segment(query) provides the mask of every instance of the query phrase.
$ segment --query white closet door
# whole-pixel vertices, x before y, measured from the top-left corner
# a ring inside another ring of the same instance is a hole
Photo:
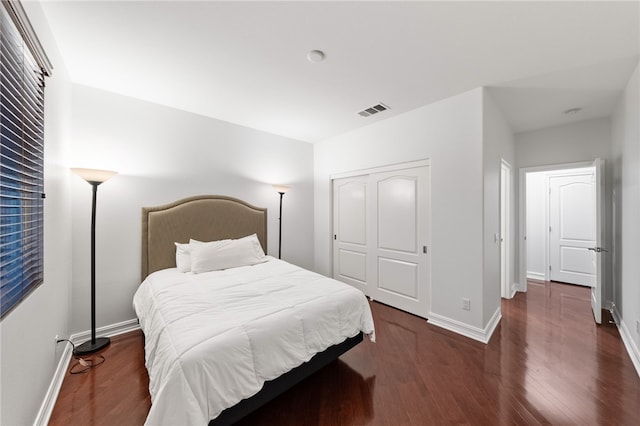
[[[425,166],[386,172],[374,173],[364,176],[334,180],[334,277],[362,289],[371,298],[422,317],[427,317],[428,311],[429,266],[428,239],[428,168]]]
[[[367,235],[367,226],[369,221],[367,217],[368,205],[368,175],[348,178],[333,180],[334,214],[334,239],[333,262],[334,278],[354,286],[369,296],[371,292],[368,285],[369,277],[367,273],[368,256],[367,249],[368,240]]]
[[[427,317],[428,312],[427,293],[428,288],[427,205],[427,168],[424,167],[371,175],[377,189],[375,218],[377,227],[377,241],[371,248],[377,274],[377,281],[372,295],[374,299],[422,317]]]

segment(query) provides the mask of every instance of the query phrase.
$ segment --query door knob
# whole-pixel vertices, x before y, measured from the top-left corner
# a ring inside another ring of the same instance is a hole
[[[600,247],[590,247],[586,249],[593,251],[597,253],[604,252],[608,252],[608,250]]]

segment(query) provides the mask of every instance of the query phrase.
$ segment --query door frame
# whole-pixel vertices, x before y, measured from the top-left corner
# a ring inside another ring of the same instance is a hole
[[[427,178],[428,184],[425,202],[426,201],[428,208],[425,226],[426,226],[427,238],[426,244],[428,249],[426,279],[427,281],[427,315],[431,313],[432,288],[431,283],[432,276],[431,259],[432,248],[431,241],[432,230],[431,227],[431,162],[429,158],[401,163],[395,163],[371,168],[354,170],[345,172],[335,173],[330,175],[329,185],[330,225],[328,237],[330,242],[330,262],[331,274],[332,278],[334,274],[334,243],[333,236],[335,232],[334,213],[335,206],[334,199],[333,182],[337,179],[346,178],[379,173],[397,171],[412,168],[427,167]]]
[[[501,298],[511,298],[515,295],[515,291],[511,282],[511,237],[511,197],[512,175],[512,166],[505,160],[501,159],[500,197],[500,256]]]
[[[545,221],[547,227],[553,226],[553,223],[555,218],[552,214],[553,201],[551,198],[551,192],[552,179],[557,178],[590,175],[592,179],[598,171],[596,169],[593,165],[584,169],[578,168],[557,170],[546,173],[546,204],[547,208],[545,213],[546,217]],[[556,259],[553,258],[552,254],[554,249],[550,235],[551,231],[545,234],[546,240],[545,273],[545,281],[551,281],[551,277],[556,271],[552,271],[550,268]],[[596,204],[595,195],[594,197],[593,203]],[[594,229],[594,236],[597,232],[597,229]],[[585,286],[585,284],[573,284]],[[594,223],[594,227],[598,226]],[[597,243],[594,240],[594,245]]]
[[[519,179],[518,183],[519,189],[518,200],[519,218],[518,243],[519,257],[518,261],[519,269],[519,278],[518,291],[527,292],[527,279],[526,268],[527,264],[526,223],[526,174],[536,172],[548,172],[556,170],[575,169],[593,167],[595,160],[581,162],[553,164],[549,165],[519,168]]]

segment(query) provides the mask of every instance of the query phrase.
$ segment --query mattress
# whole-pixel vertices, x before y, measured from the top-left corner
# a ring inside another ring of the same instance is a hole
[[[268,256],[267,261],[256,265],[198,274],[179,272],[174,268],[157,271],[147,277],[134,295],[134,308],[145,336],[145,359],[150,381],[149,387],[152,404],[145,425],[205,425],[224,410],[259,392],[265,381],[271,380],[309,360],[316,354],[362,332],[375,341],[374,325],[368,301],[362,292],[345,284]]]

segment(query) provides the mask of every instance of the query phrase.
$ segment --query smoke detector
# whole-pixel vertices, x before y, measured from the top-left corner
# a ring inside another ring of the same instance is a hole
[[[308,61],[309,61],[313,63],[318,63],[324,61],[324,60],[326,56],[324,52],[320,50],[310,50],[312,51],[308,52],[307,57]]]

